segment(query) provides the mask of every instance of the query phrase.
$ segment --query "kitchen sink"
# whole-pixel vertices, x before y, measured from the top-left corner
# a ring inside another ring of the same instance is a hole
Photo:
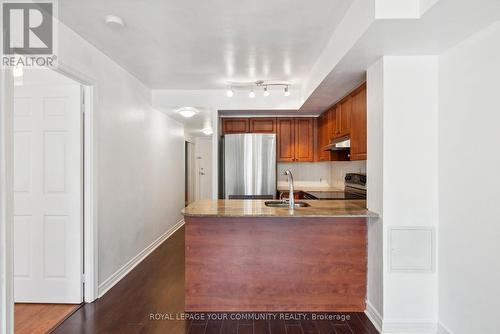
[[[266,206],[271,207],[282,207],[284,208],[289,207],[289,202],[280,200],[275,200],[271,201],[266,201],[265,204]],[[308,207],[311,206],[307,203],[306,202],[296,201],[294,207],[295,208]]]

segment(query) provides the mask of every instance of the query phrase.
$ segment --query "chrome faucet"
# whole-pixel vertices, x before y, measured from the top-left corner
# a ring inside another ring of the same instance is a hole
[[[288,176],[289,188],[289,209],[292,210],[293,210],[295,206],[294,195],[294,184],[292,172],[289,170],[287,170],[283,173]]]

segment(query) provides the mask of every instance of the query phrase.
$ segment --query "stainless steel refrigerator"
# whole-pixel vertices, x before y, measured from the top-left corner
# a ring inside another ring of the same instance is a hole
[[[224,136],[223,141],[223,186],[224,198],[229,199],[271,199],[276,197],[276,134],[229,134]]]

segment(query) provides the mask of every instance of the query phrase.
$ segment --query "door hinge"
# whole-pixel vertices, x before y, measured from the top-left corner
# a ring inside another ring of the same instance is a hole
[[[85,283],[85,274],[82,274],[81,279],[82,279],[82,283]]]

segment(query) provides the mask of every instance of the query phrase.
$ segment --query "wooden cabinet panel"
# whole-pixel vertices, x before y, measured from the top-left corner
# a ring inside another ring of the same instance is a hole
[[[329,125],[330,127],[329,119],[330,115],[328,111],[319,116],[318,122],[318,152],[319,150],[318,157],[319,161],[331,161],[331,151],[323,150],[324,146],[328,145],[330,138],[330,132]]]
[[[293,118],[277,118],[277,162],[290,162],[295,161],[295,126]]]
[[[364,84],[359,88],[353,92],[352,97],[351,127],[351,160],[367,160],[367,112],[366,89],[366,84]]]
[[[317,132],[316,120],[313,118],[264,118],[222,118],[222,134],[251,133],[277,133],[277,162],[311,162],[315,160],[315,147],[318,146],[317,139]],[[324,140],[327,144],[327,131],[324,131]],[[325,120],[325,130],[328,126],[328,122]],[[326,152],[325,156],[330,154]]]
[[[249,122],[250,129],[250,133],[276,133],[276,118],[250,118]]]
[[[314,159],[314,141],[313,126],[314,118],[296,118],[295,121],[295,161],[300,162],[312,162]]]
[[[336,123],[337,131],[335,137],[342,137],[350,135],[351,119],[352,100],[350,96],[348,96],[341,101],[337,106],[336,115]]]
[[[222,123],[222,127],[223,129],[222,134],[248,133],[249,131],[249,119],[247,118],[223,118]]]
[[[326,115],[327,127],[326,129],[327,133],[327,139],[328,143],[334,138],[336,137],[338,131],[337,124],[337,108],[338,107],[334,106],[333,107],[326,111]]]
[[[274,312],[284,310],[288,312],[363,312],[366,308],[367,264],[367,223],[365,218],[294,218],[292,223],[289,217],[268,218],[196,217],[186,217],[185,232],[185,306],[186,312],[211,312],[225,310],[237,312]],[[242,263],[246,265],[242,271]]]

